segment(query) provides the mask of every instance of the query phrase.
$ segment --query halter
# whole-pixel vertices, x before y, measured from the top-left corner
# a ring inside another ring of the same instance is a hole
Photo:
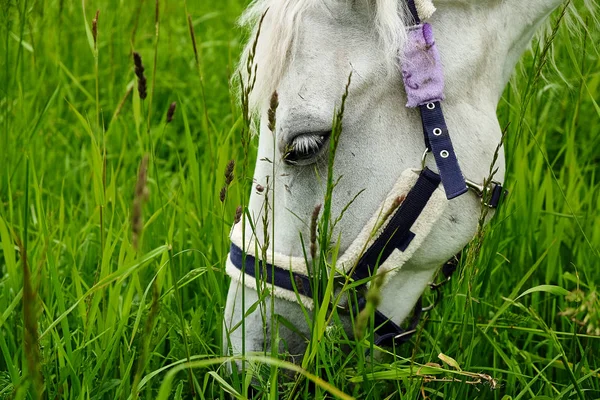
[[[484,207],[496,209],[507,192],[499,182],[492,181],[484,185],[479,185],[464,178],[453,147],[442,109],[444,81],[440,58],[433,36],[432,26],[427,23],[422,24],[414,0],[406,0],[413,24],[409,29],[402,72],[403,79],[408,101],[406,107],[419,108],[421,116],[425,145],[419,177],[378,237],[358,260],[351,277],[355,281],[368,280],[396,249],[405,253],[416,236],[411,230],[437,188],[442,183],[447,200],[461,196],[471,189],[481,200]],[[229,256],[232,264],[243,273],[255,278],[266,281],[279,288],[313,298],[312,279],[306,275],[266,263],[243,251],[240,247],[232,243]],[[431,308],[423,309],[419,297],[407,329],[402,328],[379,311],[374,311],[374,320],[378,336],[374,344],[378,346],[397,346],[408,341],[415,332],[422,312]],[[437,291],[439,300],[441,286],[449,281],[458,264],[456,257],[440,269],[445,279],[441,284],[430,284],[431,289]],[[365,291],[366,282],[357,288],[357,301],[353,302],[352,311],[357,314],[365,308],[367,301],[361,293]],[[439,172],[435,173],[425,166],[428,153],[433,154]]]

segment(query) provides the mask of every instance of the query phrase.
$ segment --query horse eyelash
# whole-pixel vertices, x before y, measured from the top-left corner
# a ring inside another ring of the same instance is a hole
[[[298,137],[294,140],[293,149],[294,151],[302,153],[307,153],[314,152],[320,149],[325,139],[321,136],[313,135],[305,135]]]

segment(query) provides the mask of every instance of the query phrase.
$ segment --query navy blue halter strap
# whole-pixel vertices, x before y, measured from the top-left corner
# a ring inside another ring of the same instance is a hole
[[[420,24],[421,21],[415,4],[414,0],[408,0],[406,1],[408,9],[410,12],[412,21],[412,25],[416,25]]]
[[[420,109],[426,148],[433,153],[446,194],[448,200],[455,198],[467,192],[468,188],[460,168],[450,137],[440,102],[431,102],[419,107]]]
[[[373,317],[374,317],[374,325],[376,328],[377,337],[374,342],[375,346],[388,347],[399,346],[404,343],[409,341],[416,331],[423,310],[422,305],[422,300],[420,297],[414,308],[413,313],[407,326],[405,329],[395,323],[382,313],[379,311],[375,310]],[[354,307],[355,316],[356,315],[365,308],[367,302],[364,297],[360,297],[357,302],[356,307]]]
[[[310,298],[314,297],[310,280],[307,276],[290,271],[268,263],[264,263],[260,260],[257,261],[255,257],[246,252],[245,263],[244,265],[243,250],[232,242],[230,249],[230,260],[235,267],[244,273],[255,278],[258,276],[260,280],[269,284],[273,284],[277,287],[285,289],[292,292],[296,291],[300,294]]]
[[[414,223],[422,212],[434,191],[436,190],[440,182],[440,176],[426,168],[421,173],[415,185],[410,191],[381,234],[373,244],[367,250],[361,258],[358,263],[353,276],[354,280],[359,280],[367,278],[373,275],[376,267],[384,263],[396,248],[397,249],[404,252],[410,244],[415,235],[410,230]]]

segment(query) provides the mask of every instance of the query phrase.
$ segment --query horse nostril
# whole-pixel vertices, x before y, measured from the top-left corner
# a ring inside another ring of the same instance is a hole
[[[285,146],[283,153],[283,159],[287,164],[294,165],[306,165],[315,161],[317,157],[323,153],[323,150],[331,135],[331,131],[324,131],[322,132],[313,132],[297,135]]]

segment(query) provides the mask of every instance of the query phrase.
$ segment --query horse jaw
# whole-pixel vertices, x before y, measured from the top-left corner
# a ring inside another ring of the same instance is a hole
[[[267,129],[266,110],[263,114],[254,181],[268,190],[251,194],[249,209],[257,228],[256,237],[262,238],[265,197],[269,196],[268,234],[274,226],[275,237],[270,237],[270,245],[276,252],[298,257],[305,254],[299,236],[307,243],[309,236],[310,217],[316,205],[322,203],[325,192],[326,159],[309,166],[292,166],[284,164],[280,150],[286,142],[299,133],[328,130],[351,71],[352,79],[334,171],[339,181],[334,192],[332,211],[334,218],[348,207],[334,234],[342,254],[373,215],[399,175],[408,168],[418,168],[423,148],[419,116],[415,110],[408,110],[399,72],[386,67],[386,55],[380,49],[370,23],[360,10],[350,9],[350,2],[329,2],[325,8],[316,6],[306,10],[294,46],[291,61],[278,85],[279,103],[275,136]],[[436,1],[437,11],[431,19],[444,66],[446,81],[446,100],[443,105],[447,122],[464,175],[473,181],[482,182],[487,175],[502,133],[494,112],[503,89],[515,64],[541,22],[561,2],[509,0],[497,1]],[[439,266],[465,246],[475,233],[481,209],[480,200],[468,194],[450,202],[446,212],[410,260],[382,290],[381,311],[398,323],[405,319]],[[241,353],[243,340],[246,351],[266,351],[271,345],[264,332],[273,329],[269,315],[280,314],[290,321],[298,322],[298,329],[308,338],[310,332],[298,305],[279,298],[265,300],[264,307],[247,317],[245,335],[239,329],[231,334],[229,343],[234,353]],[[233,281],[229,294],[226,310],[226,327],[236,326],[242,318],[241,291],[246,291],[246,310],[259,300],[256,292]],[[279,345],[293,354],[301,354],[304,341],[283,328],[279,335],[288,346]],[[502,153],[496,164],[498,181],[504,178],[504,159]]]

